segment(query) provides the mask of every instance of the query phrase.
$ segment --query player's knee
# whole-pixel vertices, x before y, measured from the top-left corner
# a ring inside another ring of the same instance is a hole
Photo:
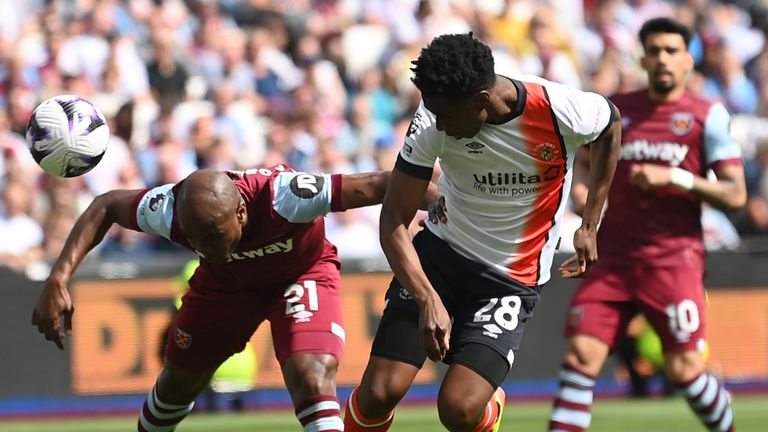
[[[335,380],[338,362],[335,358],[329,355],[311,355],[303,358],[296,370],[294,379],[290,380],[297,383],[302,394],[309,396],[334,393],[335,389]]]
[[[175,367],[167,363],[158,377],[156,389],[159,397],[166,403],[175,404],[187,404],[193,401],[208,384],[213,372],[202,372],[198,373],[186,371]]]
[[[359,407],[362,414],[370,418],[382,417],[393,410],[403,395],[399,392],[388,383],[381,381],[377,381],[358,387],[358,394],[357,398]]]
[[[476,426],[483,414],[487,401],[477,401],[476,398],[462,394],[450,394],[442,391],[438,398],[438,412],[441,423],[450,431],[470,431]]]
[[[670,382],[678,385],[688,383],[697,378],[700,374],[704,372],[705,366],[702,354],[694,350],[682,351],[684,352],[671,353],[666,356],[666,374]]]
[[[609,351],[608,345],[596,338],[589,336],[579,335],[569,339],[566,353],[564,359],[564,364],[589,375],[597,375],[602,367]]]

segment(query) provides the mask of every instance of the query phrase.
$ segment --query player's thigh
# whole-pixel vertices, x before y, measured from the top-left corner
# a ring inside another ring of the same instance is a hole
[[[629,287],[635,283],[635,276],[631,269],[603,266],[599,264],[590,270],[589,274],[580,284],[571,300],[565,324],[565,335],[569,340],[581,335],[596,339],[606,345],[612,350],[625,335],[627,325],[632,316],[638,312],[633,304]],[[590,338],[578,338],[586,343],[574,344],[569,344],[569,349],[577,349],[583,347],[588,350]]]
[[[494,283],[470,279],[468,287],[477,287],[483,285],[484,294],[476,295],[470,291],[455,311],[451,340],[451,348],[446,357],[446,362],[452,365],[459,364],[471,370],[488,382],[493,389],[499,386],[512,366],[520,346],[526,325],[532,317],[534,309],[540,298],[538,289],[515,284],[510,281],[498,281]],[[490,297],[486,292],[490,290],[494,292]]]
[[[385,307],[374,338],[371,351],[372,359],[376,357],[404,363],[413,366],[417,370],[422,367],[426,359],[423,341],[419,329],[419,321],[420,311],[413,298],[395,277],[393,278],[385,295]]]
[[[409,364],[418,369],[422,367],[426,358],[424,343],[419,326],[420,310],[414,299],[396,278],[393,278],[385,295],[385,308],[373,342],[372,355]],[[447,243],[433,234],[426,228],[413,237],[413,245],[417,252],[423,270],[450,315],[456,301],[455,290],[463,288],[462,278],[468,271],[467,266],[472,265],[470,261],[456,253]]]
[[[642,311],[659,335],[665,354],[691,350],[703,352],[705,347],[705,338],[706,322],[705,318],[706,296],[703,284],[703,265],[689,265],[672,268],[648,268],[644,273],[642,288],[639,288],[636,295]]]
[[[265,310],[258,298],[251,293],[237,293],[224,295],[208,296],[190,292],[194,295],[187,295],[169,330],[165,353],[167,360],[178,369],[194,373],[212,371],[232,355],[243,350],[254,331],[265,318]]]
[[[340,277],[339,270],[335,263],[330,261],[320,261],[294,283],[282,288],[282,295],[272,304],[268,318],[270,322],[274,349],[279,363],[283,366],[289,357],[299,354],[329,354],[339,361],[342,355],[345,337],[344,325],[340,295]]]

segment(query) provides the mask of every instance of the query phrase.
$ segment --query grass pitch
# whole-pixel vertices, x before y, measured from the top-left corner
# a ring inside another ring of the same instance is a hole
[[[643,400],[598,400],[594,407],[593,420],[590,432],[692,432],[705,431],[683,401],[678,398]],[[210,432],[301,431],[300,426],[291,411],[270,411],[266,412],[227,413],[217,414],[193,413],[178,427],[177,432]],[[0,432],[102,432],[135,431],[136,417],[91,417],[93,418],[0,422]],[[526,403],[508,402],[505,408],[501,431],[545,432],[551,408],[549,402]],[[733,407],[736,420],[736,429],[740,432],[762,432],[768,430],[768,395],[756,396],[736,396]],[[392,432],[422,432],[443,431],[434,406],[406,407],[398,409]]]

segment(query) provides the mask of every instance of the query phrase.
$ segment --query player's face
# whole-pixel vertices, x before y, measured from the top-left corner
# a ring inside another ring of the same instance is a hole
[[[486,99],[481,97],[480,93],[465,100],[455,101],[440,97],[426,98],[424,100],[425,107],[436,116],[436,125],[437,129],[456,139],[467,138],[471,138],[477,134],[488,116],[485,109]]]
[[[693,58],[687,49],[684,38],[680,35],[675,33],[655,33],[647,36],[644,46],[645,53],[641,63],[648,76],[649,86],[657,93],[666,94],[685,86],[687,74],[692,70],[694,63]]]
[[[182,219],[179,220],[181,230],[186,234],[189,244],[207,261],[214,264],[223,263],[227,262],[229,258],[239,243],[242,236],[242,231],[246,221],[246,212],[244,203],[241,202],[236,212],[222,221],[214,227],[208,226],[190,221],[186,225],[182,223]]]

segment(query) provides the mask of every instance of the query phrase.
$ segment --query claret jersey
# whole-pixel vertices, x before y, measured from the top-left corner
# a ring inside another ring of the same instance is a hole
[[[272,167],[225,172],[234,182],[246,204],[249,220],[240,242],[225,264],[211,264],[204,259],[190,282],[192,290],[219,291],[253,291],[269,289],[282,290],[321,258],[339,263],[334,246],[326,240],[323,215],[329,212],[342,210],[341,195],[341,175],[316,175],[293,171],[289,166],[277,165]],[[182,183],[168,184],[145,190],[137,196],[132,213],[135,228],[145,232],[160,235],[187,248],[192,249],[178,225],[175,200]]]
[[[548,282],[553,255],[559,239],[561,222],[570,185],[575,150],[577,146],[595,141],[610,125],[614,114],[611,105],[604,97],[533,77],[513,79],[500,76],[496,79],[511,79],[518,91],[516,117],[503,124],[484,124],[477,135],[471,138],[455,139],[436,129],[435,116],[422,105],[415,114],[398,158],[397,169],[420,178],[429,179],[435,162],[439,161],[443,173],[438,182],[439,192],[445,196],[449,220],[447,224],[428,224],[428,228],[462,255],[496,269],[516,281],[528,286],[535,286]]]
[[[681,168],[705,178],[707,171],[725,165],[742,163],[740,147],[730,136],[730,117],[724,105],[701,99],[687,92],[679,101],[658,104],[650,100],[646,89],[610,97],[622,114],[622,145],[618,164],[608,199],[608,206],[598,233],[598,247],[601,262],[611,265],[627,265],[642,262],[652,266],[676,266],[689,258],[702,259],[704,249],[701,222],[701,201],[691,194],[672,186],[654,191],[644,191],[630,184],[630,168],[635,163],[647,163]]]

